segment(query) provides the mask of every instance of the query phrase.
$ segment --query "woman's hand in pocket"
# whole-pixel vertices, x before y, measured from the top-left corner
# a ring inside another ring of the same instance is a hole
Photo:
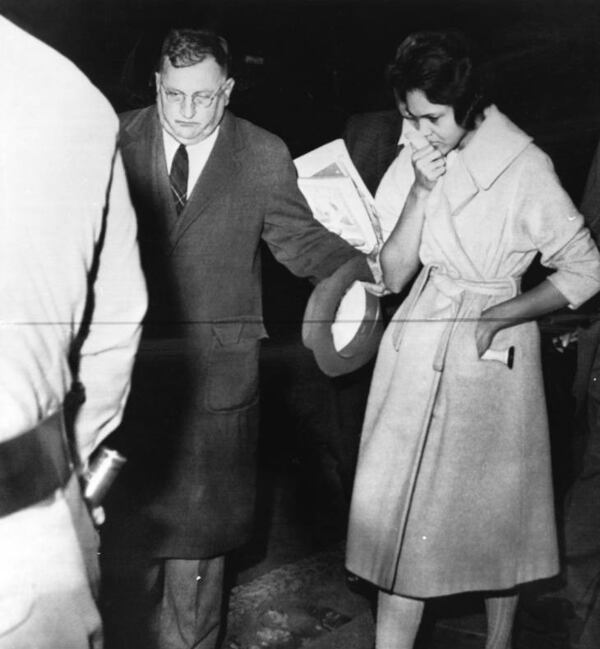
[[[497,324],[493,320],[485,319],[479,319],[476,325],[475,334],[476,347],[479,359],[490,347],[494,337],[498,330]]]

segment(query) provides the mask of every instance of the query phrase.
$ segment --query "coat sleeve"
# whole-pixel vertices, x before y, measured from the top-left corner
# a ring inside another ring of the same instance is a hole
[[[93,285],[94,298],[87,331],[80,349],[78,378],[85,390],[85,400],[77,414],[75,422],[75,434],[81,458],[85,461],[106,436],[120,423],[130,386],[130,377],[141,331],[141,323],[147,306],[146,285],[141,270],[137,241],[137,229],[134,211],[129,196],[121,156],[117,153],[114,163],[103,227],[96,260],[97,267]]]
[[[600,241],[600,142],[599,142],[588,174],[580,209],[586,221],[587,226],[589,227],[596,242]]]
[[[577,210],[558,180],[549,157],[540,152],[530,163],[526,164],[520,178],[515,208],[522,224],[534,248],[541,252],[541,264],[555,270],[548,278],[567,299],[571,308],[576,309],[600,290],[600,255],[581,214]]]
[[[298,188],[296,170],[285,145],[280,143],[271,159],[274,164],[270,176],[272,182],[267,189],[269,196],[264,224],[263,237],[275,258],[297,276],[314,278],[319,280],[328,276],[342,264],[352,258],[360,256],[365,258],[364,275],[357,279],[373,280],[365,256],[338,236],[330,232],[315,219],[306,201]]]

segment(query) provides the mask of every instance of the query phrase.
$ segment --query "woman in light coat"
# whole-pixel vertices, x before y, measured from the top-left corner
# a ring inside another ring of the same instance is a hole
[[[549,159],[530,138],[482,96],[467,44],[459,34],[424,32],[409,36],[400,47],[391,74],[398,101],[404,103],[421,138],[412,142],[415,179],[397,225],[380,253],[384,279],[391,291],[399,292],[423,265],[410,293],[388,327],[381,344],[366,412],[351,511],[347,552],[348,569],[379,586],[377,649],[411,649],[426,598],[482,590],[488,614],[487,649],[508,649],[519,584],[554,575],[558,570],[547,423],[542,380],[538,330],[534,318],[566,306],[576,308],[600,289],[600,256],[579,214],[560,185]],[[520,292],[520,279],[538,251],[544,265],[556,271],[525,294]]]

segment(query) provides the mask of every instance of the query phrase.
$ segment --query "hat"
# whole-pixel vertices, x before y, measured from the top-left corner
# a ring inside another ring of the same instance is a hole
[[[317,364],[326,375],[333,377],[349,373],[363,366],[376,354],[384,329],[379,301],[378,297],[366,290],[364,284],[356,279],[356,274],[353,270],[354,265],[347,263],[338,268],[331,276],[319,282],[312,292],[305,310],[302,331],[303,344],[313,351]]]

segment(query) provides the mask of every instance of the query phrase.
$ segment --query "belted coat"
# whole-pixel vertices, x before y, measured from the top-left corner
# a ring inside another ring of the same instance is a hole
[[[251,532],[255,496],[256,446],[258,419],[258,360],[260,340],[266,336],[262,316],[260,241],[266,242],[276,259],[297,275],[325,278],[342,263],[360,253],[316,222],[298,188],[295,169],[286,146],[278,137],[226,111],[215,145],[181,215],[177,216],[170,191],[161,126],[154,106],[122,115],[121,148],[138,221],[142,263],[148,282],[150,301],[139,358],[134,373],[130,402],[117,441],[129,460],[115,488],[105,534],[105,551],[122,546],[158,557],[197,558],[222,554],[246,542]]]
[[[600,289],[600,256],[581,217],[561,187],[547,156],[493,106],[470,141],[455,157],[428,200],[420,249],[423,270],[387,329],[379,351],[363,429],[349,525],[347,565],[351,571],[389,591],[422,599],[465,591],[506,589],[523,582],[554,575],[558,568],[548,436],[537,324],[530,322],[504,329],[495,336],[491,348],[500,352],[514,346],[514,364],[511,370],[503,361],[478,358],[474,331],[482,310],[518,294],[520,278],[539,250],[543,265],[557,270],[548,278],[575,308]]]

